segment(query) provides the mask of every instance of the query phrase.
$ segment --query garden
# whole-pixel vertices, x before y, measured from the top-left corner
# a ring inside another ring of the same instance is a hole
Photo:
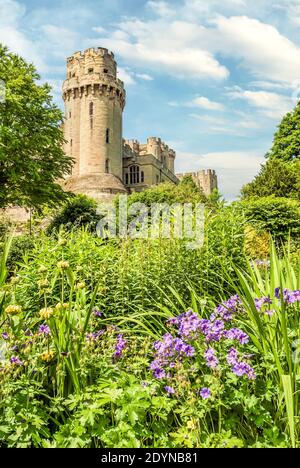
[[[189,249],[185,239],[159,237],[155,239],[107,238],[98,236],[96,228],[99,217],[94,201],[82,196],[75,197],[63,192],[57,180],[73,166],[61,150],[62,134],[58,124],[62,118],[60,111],[51,102],[50,87],[36,84],[37,75],[32,66],[0,46],[0,56],[7,83],[7,99],[1,110],[0,181],[0,209],[15,205],[27,207],[32,213],[29,225],[15,226],[2,214],[0,227],[0,446],[11,448],[300,448],[300,442],[300,187],[299,168],[300,142],[296,122],[300,122],[300,105],[284,118],[274,138],[274,144],[257,178],[243,188],[240,199],[229,204],[216,191],[207,198],[189,177],[176,186],[164,184],[128,197],[129,203],[201,203],[205,205],[204,244],[196,249]]]

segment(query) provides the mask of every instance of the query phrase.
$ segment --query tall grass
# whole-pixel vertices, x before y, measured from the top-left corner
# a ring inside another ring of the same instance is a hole
[[[300,344],[300,314],[299,305],[289,306],[283,298],[283,290],[288,289],[293,291],[300,290],[300,254],[294,260],[287,251],[280,259],[273,243],[270,248],[270,268],[261,270],[254,264],[249,262],[245,271],[237,270],[238,281],[231,283],[243,301],[247,315],[243,321],[246,329],[261,356],[268,362],[270,371],[267,376],[279,390],[277,404],[277,412],[275,417],[278,422],[286,421],[289,429],[293,447],[300,436],[300,421],[299,417],[300,399],[299,393],[300,369],[298,353]],[[257,311],[254,300],[263,296],[269,297],[273,301],[270,307],[275,313],[270,317]],[[274,290],[279,287],[281,291],[281,300],[276,299]]]

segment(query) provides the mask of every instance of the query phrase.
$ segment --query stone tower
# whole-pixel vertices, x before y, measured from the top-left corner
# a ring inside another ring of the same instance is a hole
[[[98,200],[111,199],[116,193],[127,193],[122,181],[123,170],[122,147],[122,116],[125,105],[126,95],[123,82],[117,78],[117,65],[114,59],[114,54],[103,48],[91,48],[81,52],[77,52],[67,59],[67,77],[63,85],[63,97],[65,105],[65,113],[64,134],[66,142],[64,149],[66,153],[75,160],[72,175],[65,183],[66,189],[76,193],[83,193]]]

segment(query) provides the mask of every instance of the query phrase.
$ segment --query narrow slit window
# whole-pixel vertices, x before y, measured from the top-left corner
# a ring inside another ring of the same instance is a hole
[[[93,102],[90,102],[89,107],[89,115],[92,116],[93,116],[94,111],[94,107]]]
[[[108,69],[104,69],[104,73],[107,74],[108,73]]]
[[[141,171],[141,183],[144,183],[144,173],[145,172]]]
[[[125,182],[127,186],[129,182],[129,175],[127,172],[125,176]]]
[[[109,144],[110,142],[110,130],[108,129],[106,129],[106,143]]]
[[[108,173],[109,173],[109,159],[106,159],[105,168],[105,172]]]

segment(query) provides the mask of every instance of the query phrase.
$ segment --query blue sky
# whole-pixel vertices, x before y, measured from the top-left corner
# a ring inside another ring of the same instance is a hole
[[[65,73],[65,58],[76,51],[95,46],[104,46],[114,51],[119,65],[119,76],[126,83],[127,103],[124,115],[124,137],[144,140],[149,136],[159,136],[177,151],[176,168],[178,172],[214,168],[218,173],[221,192],[229,199],[235,198],[243,184],[253,178],[271,145],[274,132],[283,115],[294,107],[300,90],[300,0],[205,0],[100,0],[45,0],[0,0],[0,41],[35,64],[43,80],[51,83],[56,102],[62,107],[60,89]]]

